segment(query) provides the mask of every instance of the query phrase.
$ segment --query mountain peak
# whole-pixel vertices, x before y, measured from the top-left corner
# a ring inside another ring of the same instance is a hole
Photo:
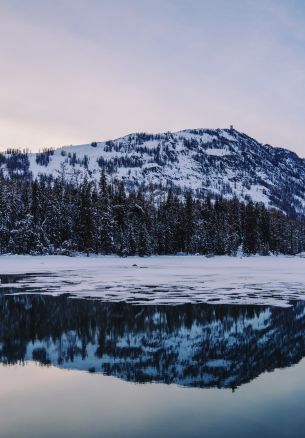
[[[168,132],[156,134],[144,133],[133,133],[117,139],[100,142],[94,141],[90,144],[64,147],[54,150],[45,150],[38,153],[28,154],[21,164],[13,153],[1,155],[0,166],[11,175],[15,173],[31,173],[34,178],[44,175],[58,175],[59,171],[65,173],[66,178],[85,177],[98,180],[101,170],[105,171],[110,182],[118,180],[123,182],[127,191],[138,189],[152,192],[156,197],[163,196],[170,187],[180,197],[189,190],[198,198],[208,195],[212,197],[221,196],[229,199],[234,197],[246,201],[262,202],[268,207],[274,207],[289,213],[305,214],[305,161],[289,150],[262,144],[245,134],[231,127],[226,129],[188,129],[172,133]]]

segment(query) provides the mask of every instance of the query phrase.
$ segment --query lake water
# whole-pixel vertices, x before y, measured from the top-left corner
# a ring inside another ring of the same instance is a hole
[[[136,305],[88,300],[63,295],[55,297],[42,294],[0,294],[0,437],[203,437],[296,437],[305,435],[305,302],[295,300],[290,307],[189,304],[173,306],[157,305]]]
[[[176,437],[250,437],[260,435],[266,437],[289,437],[302,436],[305,429],[305,360],[305,302],[297,301],[290,307],[191,304],[176,306],[133,305],[124,303],[111,303],[73,298],[66,295],[54,297],[41,294],[29,295],[2,295],[0,297],[0,437],[153,437],[157,436]]]

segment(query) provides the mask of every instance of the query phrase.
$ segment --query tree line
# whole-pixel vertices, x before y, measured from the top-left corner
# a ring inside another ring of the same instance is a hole
[[[275,209],[267,209],[263,204],[250,202],[244,203],[235,198],[230,200],[222,198],[211,199],[208,195],[204,200],[194,199],[189,191],[182,199],[169,190],[165,197],[156,201],[152,193],[137,191],[127,194],[122,183],[108,183],[106,175],[103,171],[98,182],[90,181],[86,179],[81,182],[66,179],[63,174],[56,176],[40,176],[37,180],[30,177],[10,177],[0,174],[0,253],[33,254],[71,254],[75,252],[103,254],[116,254],[121,256],[182,253],[212,255],[235,255],[240,252],[248,255],[255,254],[267,255],[271,253],[295,254],[305,250],[305,220],[301,218],[292,218]]]

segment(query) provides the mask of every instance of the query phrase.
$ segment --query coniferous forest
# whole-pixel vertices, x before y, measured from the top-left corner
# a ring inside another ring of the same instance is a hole
[[[164,199],[157,202],[150,193],[134,192],[127,195],[121,183],[108,184],[106,175],[102,173],[98,183],[86,180],[79,182],[66,180],[62,174],[57,177],[43,176],[34,180],[28,177],[6,177],[0,173],[0,253],[35,254],[65,254],[70,255],[76,252],[86,253],[127,255],[175,254],[180,253],[214,255],[234,255],[241,251],[245,254],[256,254],[267,255],[273,253],[295,254],[305,250],[305,221],[301,218],[292,218],[277,210],[267,210],[263,204],[243,203],[235,199],[229,200],[218,198],[212,200],[208,197],[201,200],[195,199],[187,192],[183,199],[179,198],[170,190]]]

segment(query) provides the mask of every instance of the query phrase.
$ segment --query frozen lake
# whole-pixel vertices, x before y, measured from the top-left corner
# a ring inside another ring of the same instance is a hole
[[[88,257],[40,256],[36,257],[26,256],[0,256],[0,274],[2,291],[12,292],[11,284],[14,292],[42,292],[55,295],[67,293],[80,297],[91,297],[113,302],[123,301],[135,304],[171,304],[196,303],[267,304],[281,306],[287,306],[291,300],[305,299],[305,258],[284,256],[270,257],[218,257],[208,258],[201,256],[159,256],[146,258],[134,257],[125,258],[111,257]],[[6,274],[22,274],[14,277]]]
[[[161,257],[120,259],[116,257],[59,257],[1,256],[0,264],[0,437],[131,437],[258,437],[295,437],[305,428],[305,361],[305,260],[301,257],[259,257],[241,258],[219,257]]]

